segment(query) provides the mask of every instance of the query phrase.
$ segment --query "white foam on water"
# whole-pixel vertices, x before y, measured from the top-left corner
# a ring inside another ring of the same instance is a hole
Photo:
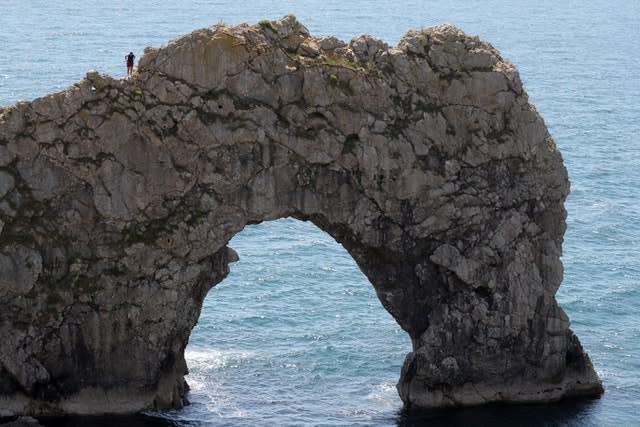
[[[187,348],[185,352],[185,358],[190,369],[195,372],[205,373],[213,370],[237,366],[255,357],[255,353],[248,351],[205,349],[195,349]]]
[[[399,402],[395,383],[389,382],[383,382],[383,383],[371,385],[370,390],[367,396],[368,401],[375,402],[380,412],[386,411],[399,406]]]

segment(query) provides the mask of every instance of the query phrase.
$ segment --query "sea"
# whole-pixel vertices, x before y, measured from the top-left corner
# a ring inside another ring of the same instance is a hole
[[[186,351],[191,405],[181,410],[148,413],[131,417],[44,419],[47,426],[516,426],[640,426],[640,0],[393,0],[217,0],[0,0],[0,106],[65,89],[93,69],[121,78],[126,74],[124,56],[132,50],[139,58],[146,46],[159,46],[194,29],[219,24],[253,23],[293,13],[315,35],[335,35],[345,41],[360,33],[369,33],[394,46],[405,31],[449,22],[489,42],[518,67],[529,97],[542,115],[563,154],[571,182],[563,257],[565,273],[557,298],[607,387],[603,397],[537,405],[500,406],[436,411],[405,410],[395,388],[404,356],[412,349],[408,336],[382,307],[368,281],[342,246],[312,224],[288,218],[248,226],[229,242],[241,257],[227,278],[209,292]]]

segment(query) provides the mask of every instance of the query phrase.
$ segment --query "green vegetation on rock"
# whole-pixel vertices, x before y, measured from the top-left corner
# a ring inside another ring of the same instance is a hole
[[[262,27],[270,30],[274,33],[278,34],[279,28],[270,20],[264,19],[259,21],[258,20],[258,25]]]

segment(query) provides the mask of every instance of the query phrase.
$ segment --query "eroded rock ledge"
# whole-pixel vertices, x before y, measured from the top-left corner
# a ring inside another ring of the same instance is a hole
[[[226,276],[229,263],[237,258],[225,244],[247,224],[289,216],[311,221],[344,245],[375,288],[381,302],[413,340],[413,351],[407,356],[397,389],[408,406],[426,407],[554,400],[573,395],[602,393],[601,383],[554,296],[562,280],[561,247],[565,225],[564,200],[570,188],[562,159],[540,116],[528,101],[516,69],[488,44],[449,25],[407,32],[396,48],[365,34],[345,43],[333,37],[314,37],[291,15],[279,21],[197,30],[158,49],[147,49],[132,80],[117,80],[94,72],[65,91],[0,109],[0,415],[133,412],[148,408],[181,407],[184,398],[186,366],[183,352],[207,291]]]

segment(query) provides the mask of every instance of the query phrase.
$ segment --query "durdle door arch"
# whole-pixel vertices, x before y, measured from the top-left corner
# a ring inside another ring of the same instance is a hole
[[[180,408],[184,401],[186,365],[183,352],[207,291],[226,276],[229,263],[237,259],[226,243],[247,224],[289,216],[312,222],[344,245],[374,287],[381,302],[412,338],[413,350],[407,357],[397,387],[406,405],[425,408],[488,403],[546,401],[576,395],[599,395],[602,384],[554,297],[562,279],[561,249],[566,215],[563,204],[570,188],[562,159],[540,116],[528,101],[515,67],[489,45],[448,25],[406,33],[396,48],[362,34],[347,44],[333,37],[314,37],[291,15],[277,21],[199,29],[158,49],[147,49],[133,78],[121,81],[93,72],[66,91],[0,109],[0,415],[29,414],[128,413],[150,408]]]

